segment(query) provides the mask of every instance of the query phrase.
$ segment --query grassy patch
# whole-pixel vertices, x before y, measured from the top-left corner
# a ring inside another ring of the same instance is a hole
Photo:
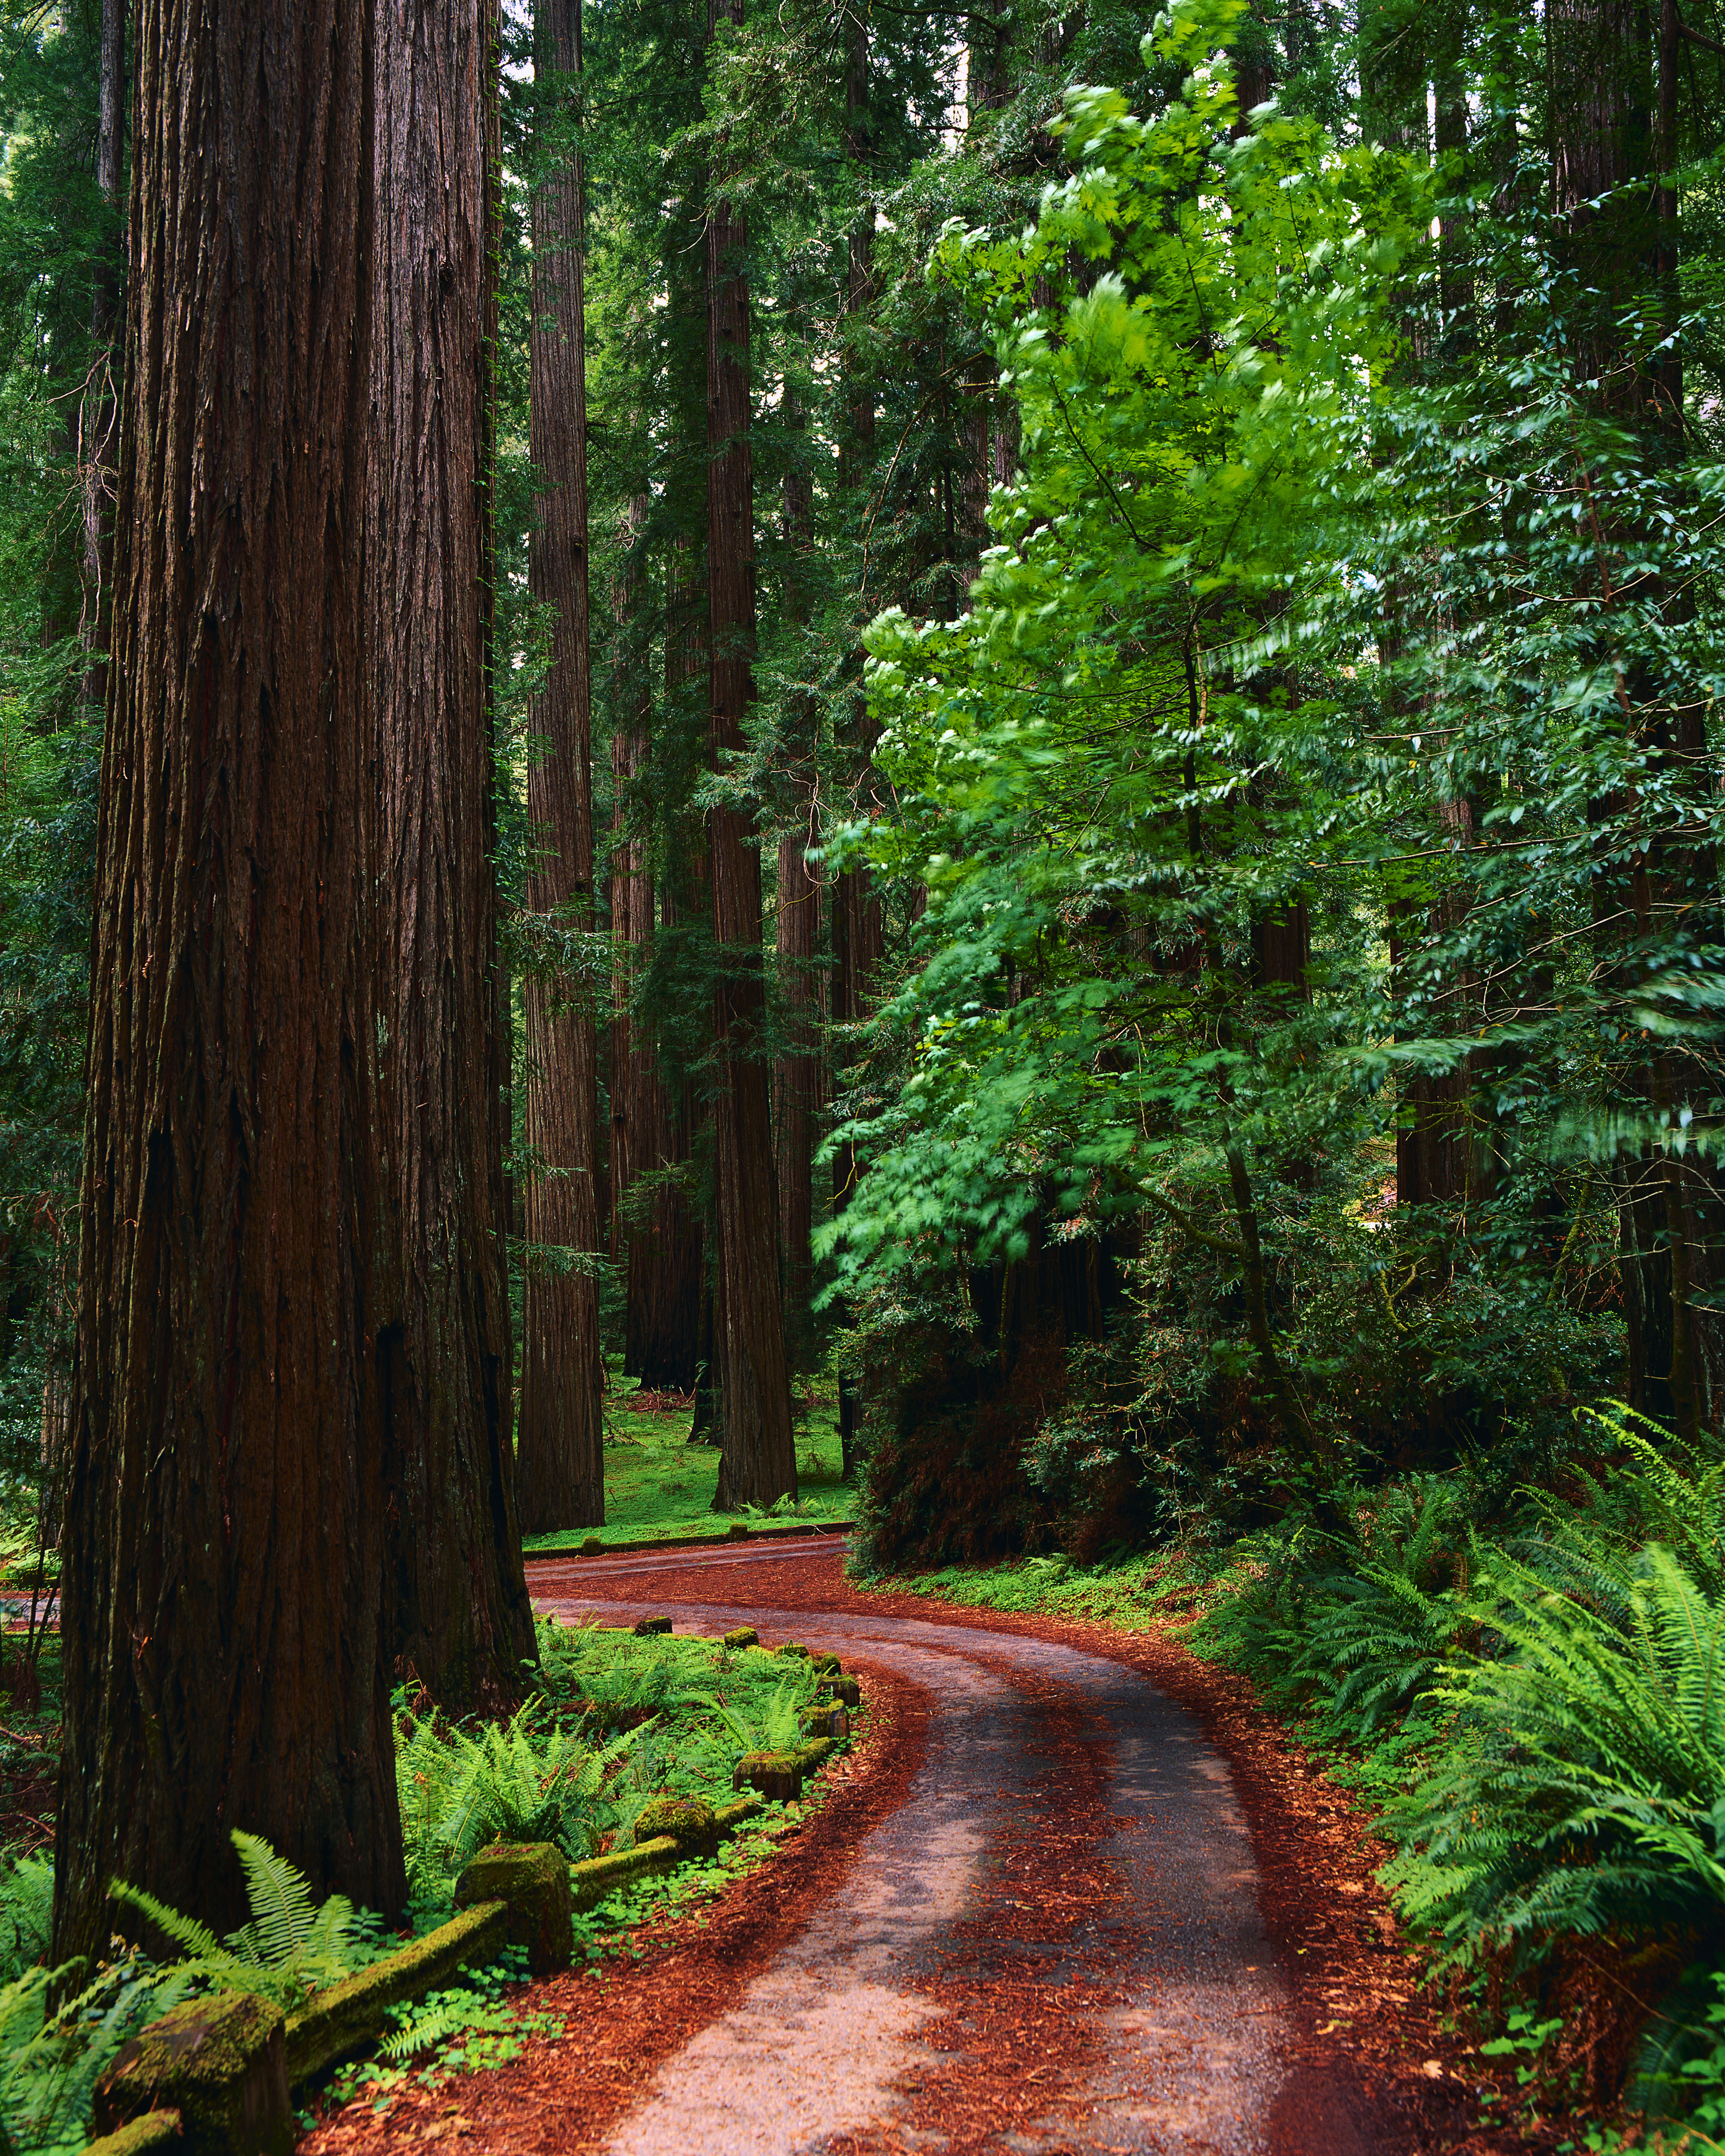
[[[735,1518],[747,1524],[788,1524],[804,1518],[813,1524],[850,1518],[855,1491],[841,1481],[836,1377],[829,1368],[796,1382],[793,1391],[799,1494],[795,1503],[782,1502],[770,1515],[747,1509],[738,1515],[716,1514],[713,1508],[720,1455],[716,1447],[688,1444],[693,1408],[665,1394],[642,1394],[638,1385],[614,1369],[604,1404],[606,1522],[603,1529],[568,1529],[527,1540],[526,1551],[541,1554],[576,1548],[593,1532],[606,1542],[640,1542],[720,1532]]]

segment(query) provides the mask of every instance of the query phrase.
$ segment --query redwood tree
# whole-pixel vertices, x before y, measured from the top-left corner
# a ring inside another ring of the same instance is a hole
[[[514,1699],[534,1637],[521,1555],[511,1442],[500,1029],[508,1021],[499,992],[488,681],[489,517],[488,112],[495,71],[490,0],[457,0],[429,11],[408,0],[380,0],[375,10],[372,169],[376,232],[367,575],[369,678],[375,696],[382,855],[384,1086],[400,1240],[400,1323],[390,1335],[399,1442],[392,1637],[403,1661],[446,1706],[461,1712]]]
[[[723,1449],[715,1507],[726,1511],[748,1502],[767,1506],[797,1486],[778,1268],[777,1201],[765,1046],[760,863],[748,816],[730,801],[709,810],[711,882],[717,974],[715,993],[716,1372],[723,1413]],[[706,234],[708,454],[707,501],[711,749],[716,770],[743,745],[743,721],[752,698],[755,579],[745,214],[720,185],[710,206]],[[720,20],[741,21],[741,0],[710,0],[710,34]]]
[[[54,1958],[103,1948],[107,1883],[116,1873],[219,1925],[244,1909],[230,1829],[259,1831],[326,1890],[393,1912],[404,1893],[382,1615],[391,1394],[375,1292],[389,1202],[380,1173],[360,543],[370,310],[369,31],[335,0],[253,0],[245,8],[141,0],[109,722],[101,784],[73,1425],[64,1548],[64,1729],[58,1815]]]
[[[591,928],[593,891],[583,270],[583,178],[578,155],[553,133],[563,90],[582,69],[580,0],[536,0],[534,64],[548,167],[533,196],[533,316],[531,341],[531,454],[542,485],[530,545],[529,579],[533,597],[553,608],[552,665],[531,721],[542,750],[529,774],[528,805],[542,848],[527,885],[527,927],[541,947],[523,984],[526,1029],[527,1265],[523,1374],[518,1450],[523,1527],[531,1532],[603,1522],[602,1384],[596,1263],[598,1250],[596,1029],[591,1007],[552,954],[557,937]]]

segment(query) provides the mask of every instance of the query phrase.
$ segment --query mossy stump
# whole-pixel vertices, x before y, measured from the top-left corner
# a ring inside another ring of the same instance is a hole
[[[811,1669],[817,1676],[836,1677],[841,1673],[841,1663],[838,1656],[830,1652],[810,1656]]]
[[[849,1708],[854,1710],[860,1705],[860,1688],[856,1678],[841,1676],[823,1678],[817,1686],[817,1697],[825,1696],[835,1701],[841,1702]]]
[[[784,1752],[759,1752],[743,1754],[733,1771],[733,1789],[752,1788],[768,1800],[788,1803],[799,1799],[802,1793],[803,1768],[797,1753]]]
[[[542,1977],[568,1968],[572,1961],[572,1901],[568,1864],[562,1851],[552,1844],[494,1844],[480,1851],[462,1873],[454,1892],[456,1908],[500,1900],[507,1906],[509,1943],[526,1948],[531,1974]]]
[[[123,2048],[93,2092],[93,2124],[97,2135],[112,2134],[153,2112],[177,2109],[181,2118],[181,2146],[193,2156],[291,2156],[297,2126],[290,2097],[282,2009],[251,1994],[231,1993],[187,2002],[146,2026]]]
[[[590,1535],[583,1538],[579,1546],[579,1553],[585,1555],[593,1555],[603,1553],[605,1547],[601,1538]]]
[[[747,1525],[742,1522],[733,1522],[727,1530],[726,1539],[733,1542],[748,1539],[751,1531]]]
[[[828,1738],[835,1743],[844,1742],[850,1735],[849,1710],[843,1703],[833,1702],[803,1710],[799,1720],[804,1738]]]
[[[810,1651],[807,1647],[795,1641],[787,1641],[776,1650],[781,1658],[807,1661],[810,1659]]]
[[[634,1636],[644,1637],[671,1634],[673,1629],[673,1620],[667,1616],[642,1618],[633,1628]]]
[[[727,1649],[736,1650],[758,1644],[758,1633],[754,1627],[745,1626],[737,1628],[722,1635],[721,1645]]]
[[[638,1844],[667,1835],[676,1842],[680,1856],[699,1856],[711,1860],[717,1854],[718,1827],[713,1806],[699,1798],[663,1795],[650,1799],[635,1821],[634,1839]]]

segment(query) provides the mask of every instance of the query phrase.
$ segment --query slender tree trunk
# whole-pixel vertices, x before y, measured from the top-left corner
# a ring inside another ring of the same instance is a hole
[[[496,1047],[506,1016],[497,963],[488,658],[490,403],[486,103],[495,54],[489,0],[457,0],[429,11],[411,0],[376,0],[372,146],[377,269],[373,295],[370,488],[367,546],[367,640],[382,786],[384,1080],[401,1237],[401,1323],[394,1368],[401,1441],[393,1644],[411,1671],[453,1712],[514,1702],[534,1637],[521,1563],[511,1445],[503,1108]]]
[[[784,1044],[775,1069],[775,1122],[788,1352],[795,1368],[810,1368],[814,1358],[812,1301],[813,1156],[821,1097],[818,958],[821,892],[809,865],[808,852],[818,843],[814,787],[818,711],[813,690],[800,687],[793,694],[788,719],[792,825],[778,842],[776,917],[778,964]],[[783,480],[783,517],[788,563],[783,602],[785,618],[796,627],[806,626],[811,611],[804,578],[813,548],[813,488],[806,467],[793,460]],[[800,444],[804,425],[788,381],[783,393],[786,425]]]
[[[527,1036],[527,1302],[519,1452],[523,1527],[530,1532],[603,1522],[602,1368],[595,1260],[598,1250],[597,1040],[593,1014],[574,981],[542,963],[525,982]],[[528,884],[527,911],[542,936],[590,931],[593,893],[583,271],[583,177],[578,157],[557,145],[556,163],[534,193],[534,317],[531,341],[531,456],[544,482],[528,562],[532,595],[556,608],[552,668],[532,722],[547,748],[529,774],[529,808],[544,849]],[[578,78],[582,65],[580,0],[536,0],[536,71],[544,96]]]
[[[108,226],[99,249],[90,301],[91,363],[79,413],[79,465],[83,523],[84,636],[90,652],[84,690],[86,702],[105,705],[110,634],[116,434],[118,416],[113,345],[123,291],[124,261],[120,198],[124,146],[124,64],[126,0],[102,0],[100,36],[97,140],[95,176]]]
[[[649,754],[652,711],[651,680],[634,645],[634,630],[645,588],[641,538],[651,505],[647,495],[631,497],[622,520],[623,562],[613,591],[613,704],[618,717],[612,745],[613,793],[609,915],[613,940],[610,1107],[609,1245],[613,1265],[626,1266],[634,1229],[628,1219],[629,1194],[639,1176],[651,1165],[656,1127],[657,1085],[649,1034],[632,1019],[630,1004],[654,940],[654,883],[643,782]]]
[[[709,810],[711,895],[717,974],[715,992],[715,1206],[716,1230],[716,1355],[724,1440],[715,1507],[727,1511],[747,1502],[767,1506],[796,1490],[796,1467],[780,1296],[777,1204],[764,1030],[760,860],[748,816],[726,803]],[[746,220],[734,203],[719,193],[709,210],[706,238],[708,424],[708,567],[711,755],[716,770],[743,746],[743,723],[752,697],[755,581]],[[721,18],[740,23],[742,0],[710,0],[710,34]]]
[[[361,560],[372,255],[367,28],[332,0],[265,0],[217,11],[141,0],[116,556],[114,678],[101,791],[79,1281],[79,1343],[64,1560],[64,1731],[59,1801],[54,1959],[105,1948],[107,1884],[116,1874],[223,1928],[244,1912],[230,1828],[261,1832],[313,1882],[393,1913],[404,1892],[382,1620],[392,1403],[376,1284],[392,1235],[376,1086],[375,932]]]

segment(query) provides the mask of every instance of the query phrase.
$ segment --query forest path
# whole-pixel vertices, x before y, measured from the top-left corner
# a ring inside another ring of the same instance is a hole
[[[1260,1914],[1252,1845],[1226,1763],[1190,1715],[1136,1670],[1056,1639],[888,1612],[845,1586],[831,1542],[805,1548],[716,1552],[529,1562],[535,1607],[562,1618],[670,1614],[679,1628],[712,1634],[748,1622],[769,1645],[798,1637],[924,1702],[923,1748],[901,1803],[859,1835],[841,1876],[735,1999],[668,2055],[599,2144],[612,2156],[869,2156],[888,2150],[1129,2151],[1335,2156],[1404,2145],[1358,2124],[1343,2093],[1290,2052],[1289,1980]]]

